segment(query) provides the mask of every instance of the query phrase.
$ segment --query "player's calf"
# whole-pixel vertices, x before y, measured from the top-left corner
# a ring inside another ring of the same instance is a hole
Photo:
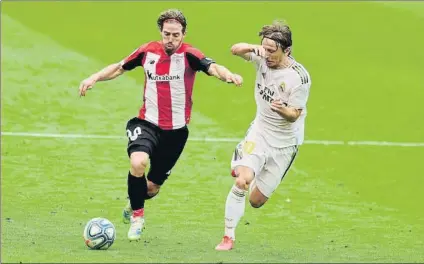
[[[128,195],[130,199],[131,210],[128,208],[124,208],[123,216],[124,218],[124,223],[129,222],[128,216],[131,211],[133,217],[142,217],[144,207],[145,197],[147,193],[147,181],[145,176],[145,170],[148,164],[149,159],[149,155],[144,152],[133,152],[130,156],[130,160],[131,166],[130,171],[128,175]],[[137,233],[133,227],[132,229],[132,236]]]
[[[153,160],[149,171],[147,184],[146,200],[155,197],[159,192],[161,187],[165,182],[167,180],[171,173],[172,166],[167,165],[166,163],[164,164],[160,164],[157,159]],[[175,164],[175,161],[171,163]]]
[[[161,185],[156,184],[151,181],[148,180],[147,183],[147,194],[145,198],[146,200],[149,199],[150,199],[157,195],[160,189]]]

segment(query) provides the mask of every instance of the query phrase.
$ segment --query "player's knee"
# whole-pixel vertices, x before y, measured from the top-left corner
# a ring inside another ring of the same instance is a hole
[[[263,206],[265,204],[266,200],[259,199],[257,198],[252,198],[252,196],[249,200],[250,203],[253,208],[259,208]]]
[[[148,154],[147,154],[143,152],[136,152],[131,154],[131,160],[130,158],[131,166],[131,174],[137,177],[141,177],[144,175],[146,168],[148,164],[148,158],[149,160]]]
[[[159,191],[161,186],[150,181],[147,181],[147,185],[148,189],[147,192],[147,196],[150,198],[152,198],[157,195]]]
[[[252,207],[254,208],[258,208],[262,207],[267,201],[268,199],[256,186],[251,192],[249,199],[249,201]]]
[[[140,159],[132,159],[131,162],[131,171],[134,176],[138,177],[142,177],[144,174],[148,163],[146,160]]]

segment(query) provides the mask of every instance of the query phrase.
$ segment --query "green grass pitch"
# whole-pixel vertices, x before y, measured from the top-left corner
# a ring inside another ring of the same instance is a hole
[[[294,166],[272,198],[262,209],[248,207],[237,231],[236,248],[230,252],[217,252],[213,249],[223,235],[224,203],[232,182],[229,172],[229,161],[236,142],[206,142],[190,141],[179,162],[158,196],[146,203],[146,229],[141,242],[131,243],[126,239],[127,226],[121,222],[121,211],[126,199],[126,177],[129,164],[126,154],[126,139],[112,138],[99,139],[34,137],[1,135],[1,262],[98,262],[233,262],[424,262],[424,147],[410,147],[371,145],[332,145],[306,144],[302,146]],[[236,42],[258,42],[257,33],[262,25],[278,18],[286,19],[293,29],[294,55],[311,73],[312,83],[306,126],[306,140],[414,142],[424,143],[424,109],[421,105],[424,98],[422,80],[424,65],[424,3],[366,2],[26,2],[1,2],[1,132],[108,135],[124,136],[126,120],[136,115],[141,103],[143,75],[139,69],[110,82],[100,83],[83,98],[77,97],[77,88],[82,79],[110,63],[119,61],[141,44],[160,37],[155,23],[159,13],[166,8],[182,8],[188,20],[188,34],[186,40],[220,63],[244,77],[245,85],[239,89],[198,73],[195,85],[191,137],[242,138],[256,111],[253,96],[254,68],[230,54],[229,48]],[[98,216],[109,218],[117,227],[117,238],[113,246],[105,251],[87,250],[82,238],[83,227],[88,220]]]

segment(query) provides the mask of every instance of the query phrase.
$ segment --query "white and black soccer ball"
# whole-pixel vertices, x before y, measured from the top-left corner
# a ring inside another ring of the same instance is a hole
[[[84,229],[83,238],[84,236],[85,244],[91,249],[96,249],[96,250],[100,249],[104,250],[109,248],[113,244],[116,237],[116,230],[114,226],[108,219],[102,218],[92,218],[86,225]]]

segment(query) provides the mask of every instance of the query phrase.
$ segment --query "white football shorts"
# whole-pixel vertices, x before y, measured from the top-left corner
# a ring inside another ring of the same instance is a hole
[[[260,192],[264,195],[269,198],[277,188],[288,171],[294,160],[298,151],[298,146],[292,146],[281,148],[276,148],[269,145],[258,131],[256,127],[252,126],[248,131],[245,138],[237,145],[233,154],[231,162],[231,169],[234,169],[238,166],[245,166],[250,168],[254,171],[256,184]]]

